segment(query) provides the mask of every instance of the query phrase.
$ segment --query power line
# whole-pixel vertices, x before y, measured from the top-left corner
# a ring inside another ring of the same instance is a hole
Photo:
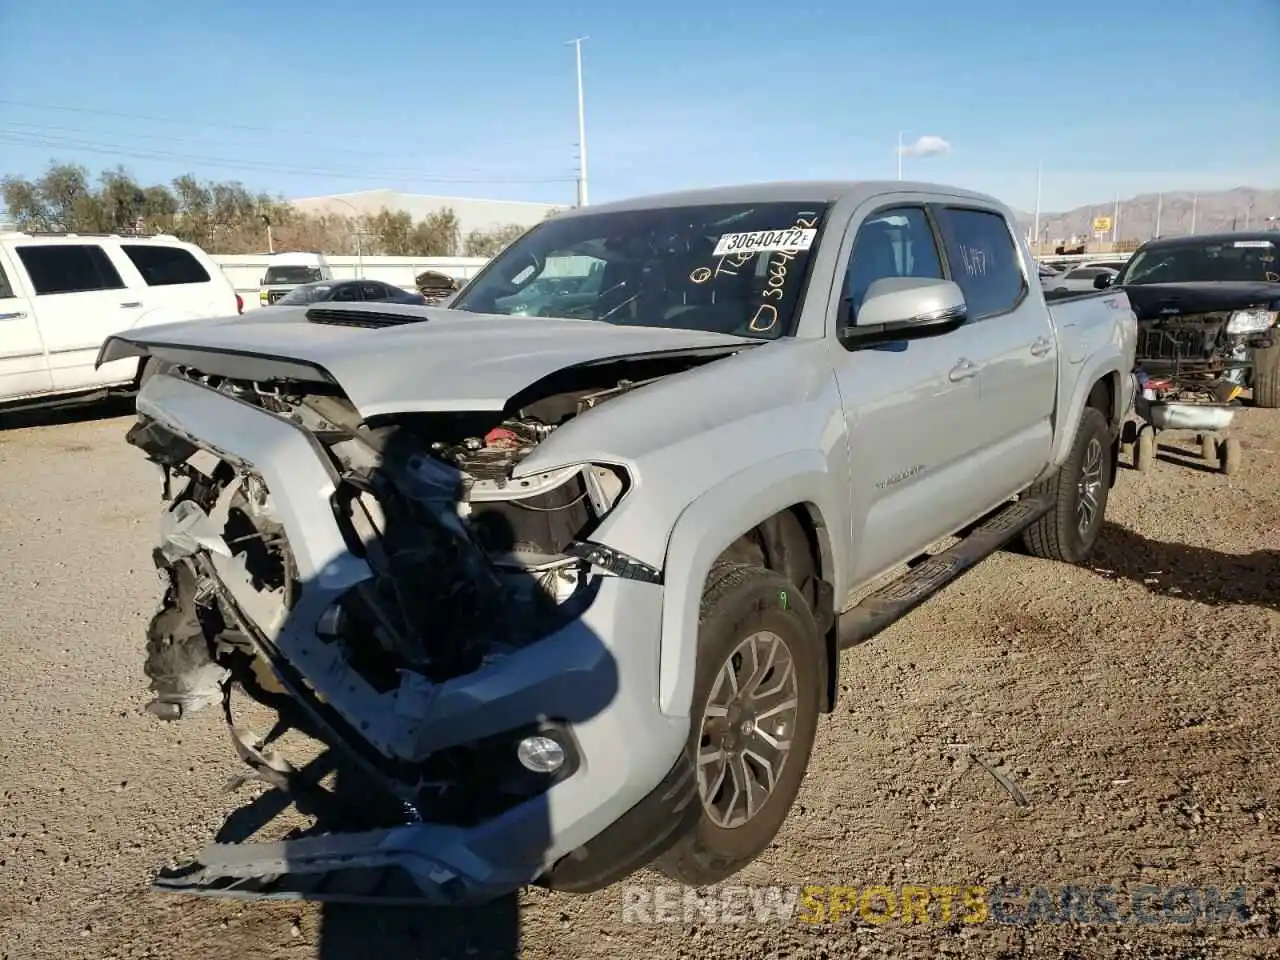
[[[54,111],[154,123],[176,125],[187,129],[196,128],[231,130],[257,134],[268,134],[300,138],[316,138],[317,132],[315,128],[306,129],[259,126],[208,121],[190,117],[184,118],[163,117],[119,111],[102,110],[62,104],[44,104],[18,100],[0,99],[0,106],[10,106],[36,110]],[[506,139],[491,142],[524,147],[529,147],[527,142]]]
[[[42,124],[36,124],[20,121],[0,121],[0,131],[22,136],[44,136],[63,137],[66,133],[86,136],[105,146],[123,146],[115,142],[107,143],[99,139],[104,135],[129,141],[140,139],[161,141],[167,143],[183,143],[195,145],[217,145],[224,148],[247,149],[249,145],[230,143],[224,139],[216,140],[176,136],[168,134],[140,133],[129,131],[102,131]],[[386,153],[333,146],[326,144],[318,148],[327,153],[344,153],[359,157],[384,157]],[[411,168],[387,168],[391,170],[398,170],[412,176]],[[479,168],[466,168],[466,172],[480,173]],[[274,163],[276,161],[260,161],[249,158],[250,162]],[[260,143],[251,146],[261,147]],[[22,128],[8,130],[4,128]]]
[[[497,176],[465,177],[418,174],[384,175],[379,172],[310,168],[259,161],[205,156],[150,149],[126,148],[100,142],[37,134],[0,130],[0,141],[14,145],[73,150],[127,159],[174,160],[208,167],[342,179],[375,180],[415,183],[492,184],[541,184],[574,182],[575,177],[503,177]]]

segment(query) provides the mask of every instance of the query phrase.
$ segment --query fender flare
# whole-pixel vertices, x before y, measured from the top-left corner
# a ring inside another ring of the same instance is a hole
[[[1109,417],[1113,437],[1117,435],[1127,406],[1124,390],[1124,377],[1128,372],[1121,369],[1120,356],[1108,353],[1081,368],[1079,374],[1074,380],[1073,389],[1068,406],[1060,409],[1061,416],[1058,422],[1053,449],[1050,472],[1057,469],[1066,459],[1075,440],[1075,433],[1094,385],[1100,380],[1107,379],[1111,380],[1113,407]]]
[[[798,503],[809,503],[816,509],[822,522],[841,513],[828,507],[823,491],[830,481],[826,459],[818,450],[789,452],[742,470],[701,494],[679,514],[668,541],[664,565],[663,609],[659,650],[659,708],[665,715],[682,718],[689,716],[696,668],[698,626],[703,585],[713,562],[736,539],[768,517]],[[845,557],[833,549],[832,570],[826,575],[837,584],[843,582]]]

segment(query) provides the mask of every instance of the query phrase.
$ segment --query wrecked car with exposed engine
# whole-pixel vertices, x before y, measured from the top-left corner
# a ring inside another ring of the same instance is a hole
[[[219,704],[251,773],[296,799],[315,823],[279,839],[216,843],[155,881],[164,890],[212,895],[445,903],[484,901],[533,882],[572,892],[601,888],[648,864],[687,884],[712,884],[734,873],[769,846],[801,787],[820,714],[833,710],[841,650],[869,639],[1016,536],[1037,556],[1081,563],[1096,544],[1115,471],[1120,427],[1132,403],[1135,320],[1123,292],[1104,291],[1047,298],[1011,210],[993,198],[949,187],[896,181],[723,187],[575,209],[539,224],[500,253],[444,308],[390,304],[324,304],[132,332],[107,342],[100,361],[137,355],[145,364],[130,440],[161,468],[167,502],[155,555],[165,595],[148,631],[146,668],[158,717],[181,721]],[[320,785],[276,746],[287,727],[336,752],[358,773],[333,787]],[[277,727],[261,738],[235,721],[232,690],[276,711]]]

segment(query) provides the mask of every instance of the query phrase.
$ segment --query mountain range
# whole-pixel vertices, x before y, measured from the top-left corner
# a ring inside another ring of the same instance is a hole
[[[1280,228],[1280,219],[1267,223],[1267,217],[1280,217],[1280,190],[1241,186],[1228,190],[1201,192],[1179,191],[1156,194],[1144,194],[1120,200],[1117,239],[1143,241],[1155,237],[1157,214],[1159,208],[1159,233],[1163,236],[1185,235],[1191,232],[1193,202],[1195,209],[1195,233],[1229,232],[1234,230]],[[1075,236],[1092,237],[1092,220],[1097,216],[1114,217],[1114,201],[1084,205],[1065,212],[1042,212],[1040,218],[1040,239],[1054,242]],[[1034,219],[1033,212],[1015,211],[1024,230],[1030,232]]]

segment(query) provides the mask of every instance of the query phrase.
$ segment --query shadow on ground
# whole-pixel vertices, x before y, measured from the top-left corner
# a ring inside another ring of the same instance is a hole
[[[47,406],[0,408],[0,431],[89,422],[128,416],[135,412],[135,398],[131,396],[115,396],[103,399]]]
[[[1280,550],[1262,550],[1247,554],[1232,554],[1182,543],[1153,540],[1108,520],[1104,525],[1091,565],[1096,572],[1111,579],[1127,579],[1139,584],[1152,593],[1185,599],[1213,606],[1250,605],[1280,611]]]

